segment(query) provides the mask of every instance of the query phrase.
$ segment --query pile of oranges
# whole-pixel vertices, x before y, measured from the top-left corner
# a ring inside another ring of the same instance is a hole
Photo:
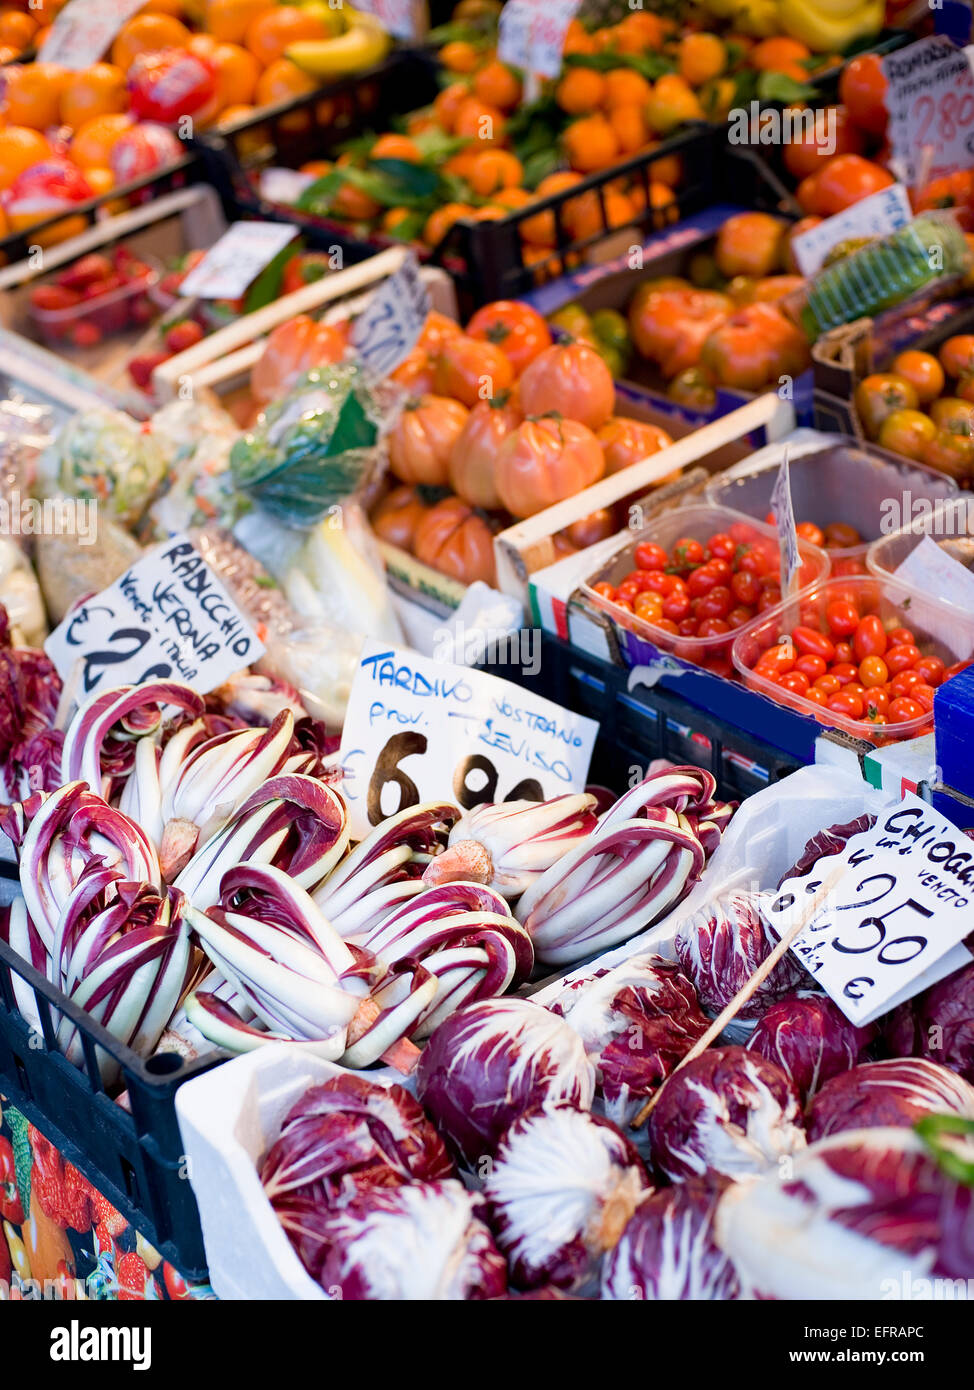
[[[103,60],[76,72],[43,60],[45,40],[64,0],[30,0],[30,9],[0,9],[0,56],[10,58],[15,41],[37,51],[38,61],[7,66],[3,71],[0,106],[0,235],[32,223],[64,203],[107,192],[117,184],[171,163],[183,153],[175,133],[139,122],[130,110],[130,69],[142,55],[180,51],[202,58],[212,75],[213,95],[193,116],[194,127],[236,122],[248,117],[254,109],[313,91],[319,84],[283,55],[285,48],[296,41],[328,38],[333,31],[325,1],[307,8],[265,0],[205,0],[201,33],[191,30],[181,0],[151,0],[120,28]],[[79,229],[67,218],[56,240]],[[31,170],[31,176],[19,197],[17,182]]]

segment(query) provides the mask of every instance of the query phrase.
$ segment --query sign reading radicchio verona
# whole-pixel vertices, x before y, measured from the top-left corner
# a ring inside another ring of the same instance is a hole
[[[360,838],[384,818],[424,801],[451,798],[464,808],[509,800],[540,800],[583,790],[599,724],[509,682],[477,670],[431,659],[407,649],[366,641],[350,693],[341,746],[341,759],[346,775],[341,787],[349,805],[353,837]]]
[[[970,961],[971,955],[960,941],[969,934],[974,913],[974,842],[919,797],[910,794],[884,808],[871,829],[850,837],[840,854],[821,858],[809,874],[785,879],[764,915],[774,933],[783,936],[803,900],[808,901],[829,874],[840,871],[838,882],[790,948],[852,1023],[863,1026]]]
[[[186,537],[177,534],[142,557],[110,586],[71,611],[45,642],[45,650],[65,682],[80,663],[79,702],[99,689],[154,680],[182,680],[204,695],[262,656],[265,646],[218,578]]]

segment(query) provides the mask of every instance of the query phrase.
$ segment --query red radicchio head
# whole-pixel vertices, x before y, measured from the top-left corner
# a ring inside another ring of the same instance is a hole
[[[961,968],[897,1008],[884,1022],[884,1033],[891,1051],[898,1056],[921,1056],[949,1067],[974,1084],[974,962]]]
[[[832,1077],[848,1071],[861,1060],[876,1031],[874,1027],[856,1028],[826,995],[796,993],[773,1003],[760,1018],[747,1043],[748,1048],[780,1066],[793,1082],[803,1102],[809,1099]]]
[[[808,1114],[809,1140],[817,1140],[842,1131],[880,1126],[911,1126],[924,1115],[933,1112],[947,1112],[974,1119],[974,1088],[949,1069],[927,1059],[905,1058],[866,1063],[833,1078],[823,1086],[811,1103]]]
[[[760,909],[762,901],[771,895],[733,892],[714,900],[680,923],[674,944],[681,966],[694,985],[704,1010],[714,1015],[718,1015],[736,995],[777,944],[764,926]],[[754,1018],[779,998],[809,982],[809,977],[793,955],[787,953],[755,991],[747,1005],[747,1017]]]
[[[647,1196],[636,1209],[614,1250],[606,1257],[600,1294],[604,1300],[695,1301],[735,1300],[740,1297],[739,1282],[733,1264],[716,1243],[712,1227],[721,1190],[699,1179],[691,1179]]]

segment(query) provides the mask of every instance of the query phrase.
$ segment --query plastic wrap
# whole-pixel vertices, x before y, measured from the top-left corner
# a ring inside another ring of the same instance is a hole
[[[81,412],[68,421],[46,451],[41,462],[42,480],[50,492],[97,501],[107,516],[129,526],[137,525],[167,474],[167,456],[164,446],[151,429],[141,425],[123,412],[106,408]]]

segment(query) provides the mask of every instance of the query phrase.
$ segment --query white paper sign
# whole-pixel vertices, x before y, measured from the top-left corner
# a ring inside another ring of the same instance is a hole
[[[421,37],[424,31],[424,26],[420,18],[419,6],[416,0],[357,0],[356,8],[372,15],[381,23],[388,33],[395,37],[408,40]]]
[[[353,836],[361,837],[380,821],[399,810],[427,800],[451,800],[464,807],[513,799],[543,799],[583,789],[599,724],[497,677],[370,640],[365,643],[350,693],[341,746],[341,761],[346,774],[341,788],[349,803]]]
[[[897,578],[935,597],[947,597],[954,606],[974,611],[974,573],[947,552],[931,536],[924,536],[894,573]],[[970,654],[969,645],[956,621],[948,618],[938,621],[937,614],[925,614],[923,624],[925,629],[944,643],[957,659],[966,659]]]
[[[364,311],[353,321],[350,339],[360,358],[379,376],[386,376],[406,358],[418,339],[430,311],[429,295],[420,273],[419,263],[411,252],[398,270],[379,286]]]
[[[236,299],[243,295],[260,273],[297,234],[297,228],[287,223],[241,221],[232,225],[193,268],[183,281],[180,290],[182,296],[209,299]]]
[[[959,944],[974,928],[974,843],[937,811],[914,795],[910,794],[884,808],[872,829],[850,838],[840,855],[823,858],[808,876],[785,879],[764,915],[775,934],[783,935],[800,904],[815,892],[826,876],[841,868],[841,879],[790,948],[851,1022],[861,1027],[967,962],[971,954]]]
[[[786,447],[771,497],[771,508],[776,523],[780,556],[782,596],[787,598],[795,583],[802,561],[799,547],[794,515],[790,483],[790,469],[788,451]]]
[[[302,194],[312,183],[316,182],[316,176],[281,167],[274,166],[262,170],[259,177],[259,192],[261,197],[272,203],[289,204],[296,204]]]
[[[185,536],[176,535],[147,553],[110,586],[70,613],[48,638],[43,647],[66,682],[80,660],[82,667],[79,701],[98,689],[156,679],[180,679],[204,695],[262,656],[265,646],[217,577]]]
[[[580,0],[508,0],[501,11],[499,26],[498,56],[504,62],[544,77],[554,78],[560,74],[565,36],[570,23],[580,6]]]
[[[817,226],[793,239],[791,247],[800,271],[804,276],[810,276],[820,269],[828,253],[839,244],[852,239],[882,237],[906,225],[913,217],[908,192],[903,184],[897,183],[862,200],[844,211],[826,219]]]
[[[968,50],[957,48],[948,38],[928,37],[884,57],[881,62],[889,84],[885,101],[889,117],[887,132],[893,152],[891,164],[900,179],[911,188],[952,171],[974,167],[974,82]]]
[[[43,60],[76,71],[89,68],[102,57],[124,23],[142,8],[144,0],[71,0],[57,15],[44,46]]]

